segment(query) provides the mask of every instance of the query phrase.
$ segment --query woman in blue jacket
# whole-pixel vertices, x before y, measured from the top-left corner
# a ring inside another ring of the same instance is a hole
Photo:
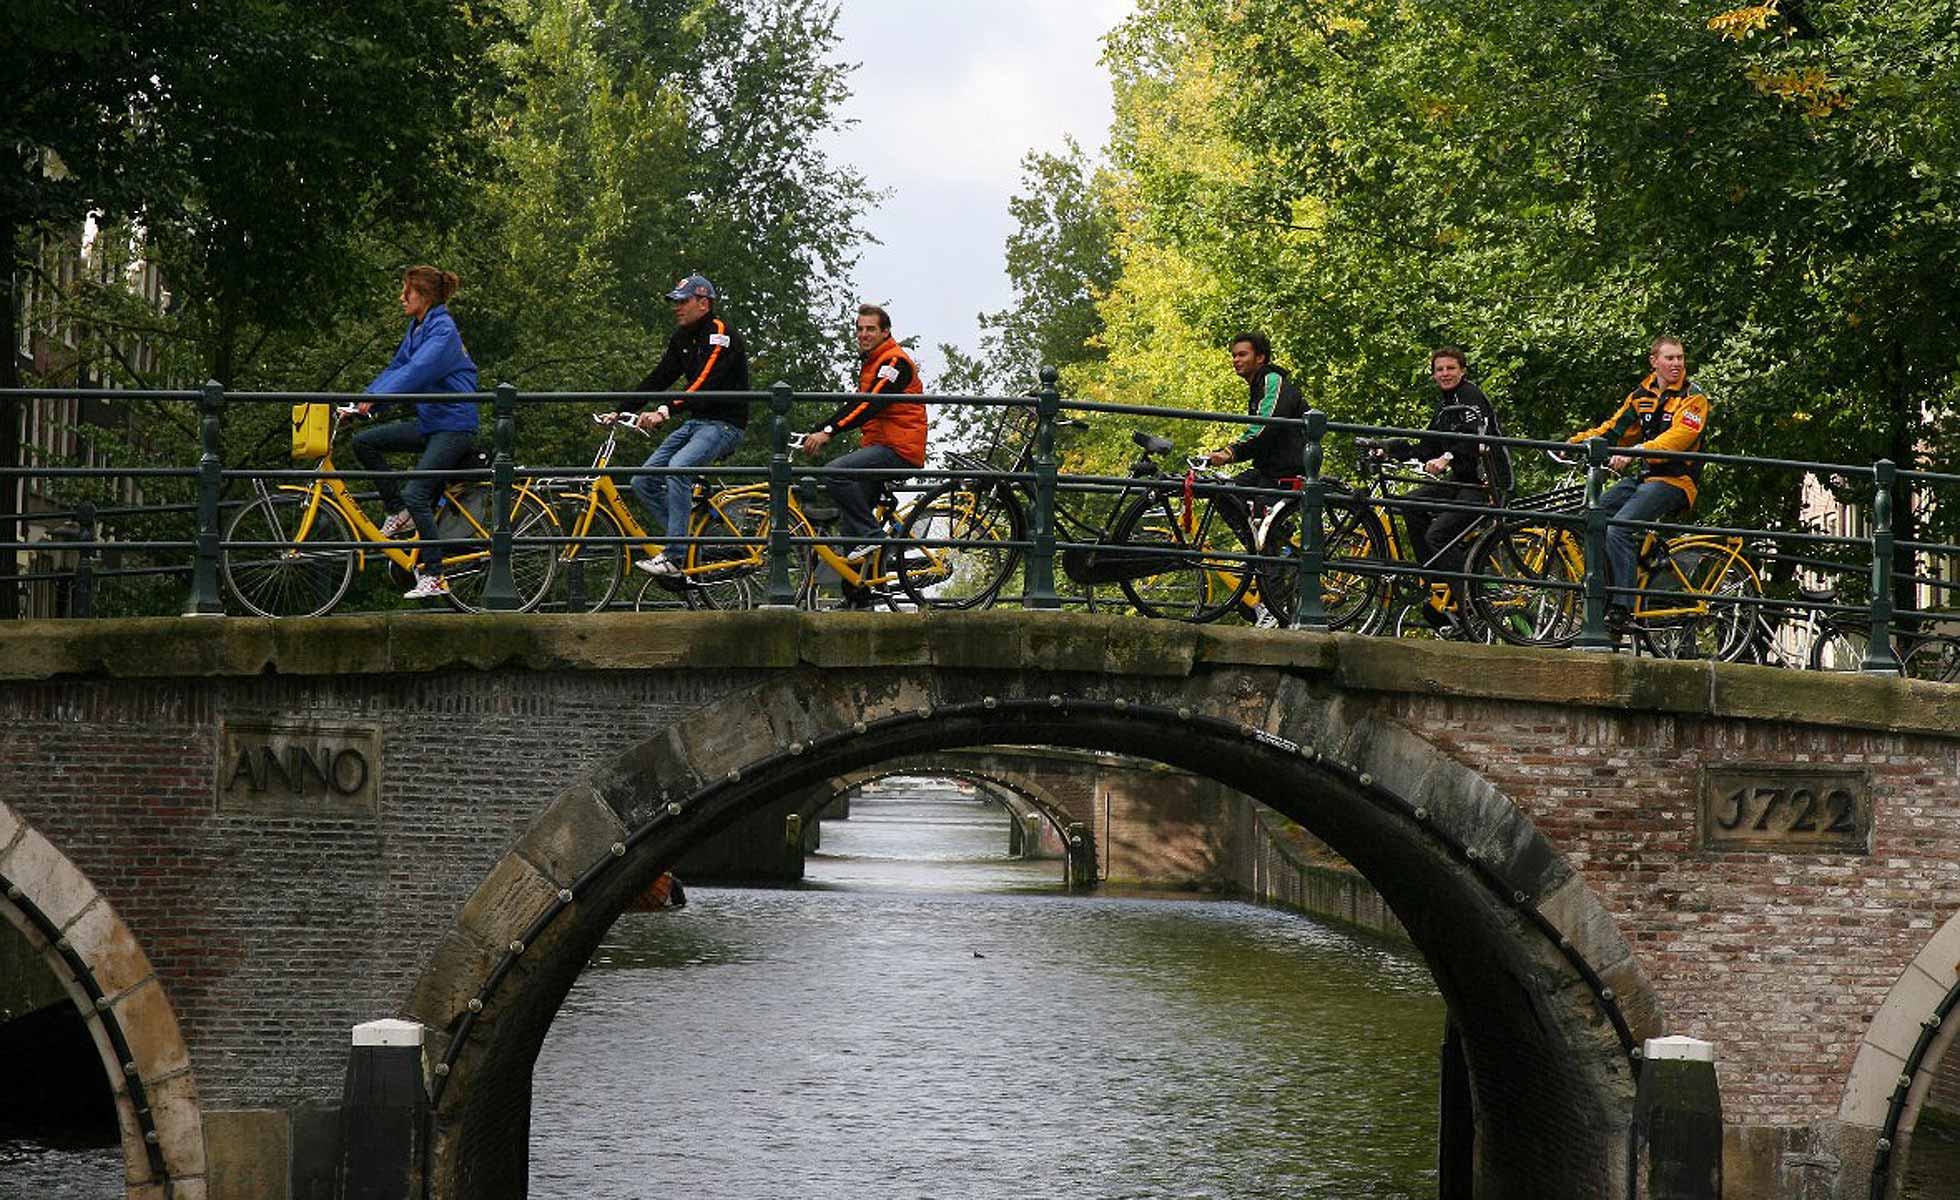
[[[362,430],[351,440],[356,459],[372,472],[385,510],[391,514],[380,528],[385,537],[398,538],[412,526],[425,543],[437,538],[432,503],[445,481],[418,477],[402,488],[390,473],[387,452],[420,451],[415,470],[445,470],[457,467],[473,451],[479,422],[475,401],[417,401],[415,420],[403,420]],[[445,303],[460,285],[457,274],[420,264],[405,271],[399,300],[411,323],[391,363],[365,389],[375,395],[451,392],[474,393],[477,388],[477,372]],[[422,553],[415,586],[404,595],[415,600],[446,595],[441,548]],[[364,412],[373,410],[375,401],[357,406]]]

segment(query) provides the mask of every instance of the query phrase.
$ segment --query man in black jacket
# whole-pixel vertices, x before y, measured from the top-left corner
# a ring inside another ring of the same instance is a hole
[[[1302,475],[1305,433],[1300,427],[1265,424],[1250,425],[1239,440],[1207,457],[1214,467],[1231,463],[1251,463],[1250,469],[1235,476],[1237,482],[1249,488],[1278,488],[1282,479]],[[1230,344],[1233,370],[1249,384],[1248,415],[1299,419],[1304,413],[1303,399],[1285,369],[1270,362],[1270,342],[1265,334],[1256,331],[1237,334]]]
[[[1211,465],[1220,466],[1230,463],[1250,463],[1250,467],[1234,476],[1234,483],[1247,488],[1278,489],[1285,478],[1301,476],[1304,470],[1305,431],[1297,426],[1254,424],[1236,442],[1206,456]],[[1305,414],[1304,401],[1285,369],[1270,362],[1270,341],[1263,332],[1249,331],[1236,335],[1229,344],[1233,370],[1248,383],[1248,415],[1298,419]],[[1262,601],[1251,606],[1250,620],[1260,627],[1274,627],[1278,620]],[[1252,527],[1234,529],[1246,546],[1253,546],[1257,538]],[[1271,501],[1269,497],[1251,497],[1247,502],[1255,514]],[[1230,507],[1226,508],[1227,520],[1235,522]]]
[[[706,278],[698,274],[682,279],[666,297],[673,302],[677,326],[660,361],[634,390],[663,393],[678,381],[685,387],[648,412],[643,405],[627,410],[639,413],[634,424],[647,431],[678,414],[684,421],[657,446],[642,467],[691,467],[710,464],[732,453],[744,435],[749,415],[748,403],[696,394],[751,390],[748,364],[743,339],[713,310],[717,292]],[[633,491],[671,539],[687,536],[693,486],[693,476],[678,474],[666,476],[636,475],[630,480]],[[686,558],[684,547],[669,547],[654,557],[638,561],[635,566],[656,576],[678,576]]]
[[[1489,505],[1495,491],[1507,490],[1512,482],[1507,448],[1437,436],[1379,446],[1376,453],[1420,460],[1427,475],[1447,481],[1425,484],[1405,494],[1410,500]],[[1426,430],[1431,434],[1448,433],[1501,435],[1494,407],[1478,386],[1466,378],[1466,356],[1460,348],[1450,344],[1433,351],[1430,371],[1437,386],[1436,411]],[[1460,537],[1478,517],[1474,511],[1410,508],[1402,510],[1412,545],[1422,566],[1444,571],[1463,571],[1467,550]],[[1433,625],[1447,624],[1447,616],[1433,604],[1424,606],[1423,617]]]

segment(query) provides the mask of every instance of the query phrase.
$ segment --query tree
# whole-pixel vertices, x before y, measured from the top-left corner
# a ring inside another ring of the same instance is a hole
[[[1955,357],[1939,336],[1960,310],[1955,274],[1954,29],[1935,14],[1903,3],[1635,4],[1578,9],[1484,0],[1446,6],[1334,0],[1155,0],[1111,40],[1120,101],[1113,154],[1125,203],[1124,275],[1105,304],[1110,355],[1096,385],[1119,389],[1162,339],[1162,321],[1124,322],[1125,310],[1171,304],[1163,289],[1194,277],[1213,281],[1215,303],[1181,305],[1211,342],[1240,322],[1267,323],[1313,402],[1343,418],[1410,421],[1421,414],[1416,377],[1438,341],[1461,342],[1519,433],[1556,437],[1595,421],[1643,371],[1647,338],[1666,330],[1687,338],[1693,373],[1716,399],[1712,449],[1837,461],[1889,455],[1903,463],[1945,463],[1953,444],[1925,440],[1923,413],[1950,410]],[[1794,478],[1715,470],[1709,517],[1760,522],[1793,514]]]

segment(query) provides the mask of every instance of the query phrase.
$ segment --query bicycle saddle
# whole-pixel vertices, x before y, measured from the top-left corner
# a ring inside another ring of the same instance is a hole
[[[1170,440],[1141,430],[1135,430],[1131,435],[1132,441],[1150,455],[1159,455],[1167,453],[1172,450],[1173,444]]]
[[[1799,586],[1799,594],[1802,599],[1808,602],[1818,604],[1835,603],[1839,597],[1838,589],[1834,587],[1816,590]]]

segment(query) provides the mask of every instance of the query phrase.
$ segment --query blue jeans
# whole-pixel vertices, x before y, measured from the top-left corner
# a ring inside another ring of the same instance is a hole
[[[1600,496],[1600,508],[1609,516],[1634,521],[1662,521],[1687,508],[1687,495],[1682,489],[1665,482],[1628,478],[1620,481]],[[1609,587],[1632,589],[1636,581],[1635,567],[1639,546],[1651,530],[1609,526],[1607,537],[1607,547],[1610,570]],[[1609,592],[1608,603],[1633,609],[1637,597]]]
[[[421,451],[415,470],[447,470],[460,466],[476,446],[474,432],[442,431],[424,434],[414,419],[365,428],[354,435],[351,446],[358,461],[371,472],[386,514],[406,508],[422,541],[434,541],[437,535],[432,503],[448,481],[417,477],[402,488],[391,472],[386,456],[390,452]],[[432,574],[442,574],[445,554],[439,549],[421,555],[420,570]]]
[[[642,465],[648,468],[674,467],[681,468],[709,465],[730,454],[743,438],[744,429],[723,421],[688,419],[664,439]],[[693,483],[692,476],[676,474],[667,476],[634,475],[631,482],[632,490],[649,513],[660,520],[667,538],[685,537],[688,531]]]
[[[827,490],[838,506],[840,531],[846,539],[876,535],[878,531],[873,516],[873,506],[882,489],[894,479],[877,477],[851,478],[833,476],[826,479]],[[891,446],[873,445],[859,448],[829,461],[825,466],[837,469],[893,469],[911,467]]]

